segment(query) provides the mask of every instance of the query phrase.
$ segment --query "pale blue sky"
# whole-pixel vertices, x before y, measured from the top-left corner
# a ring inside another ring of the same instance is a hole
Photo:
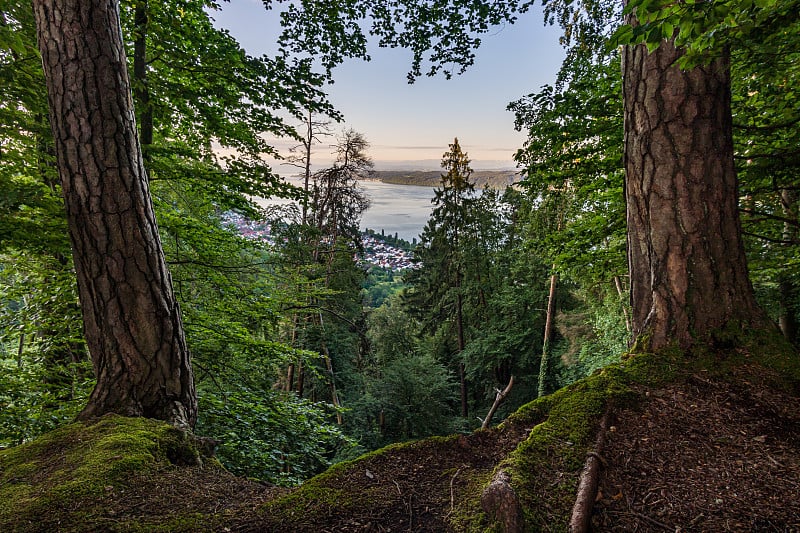
[[[561,28],[545,27],[539,10],[522,16],[515,25],[499,28],[484,37],[474,65],[464,74],[447,81],[443,76],[421,78],[412,85],[407,84],[406,77],[411,61],[410,53],[403,50],[371,49],[372,62],[349,60],[334,71],[335,84],[327,86],[331,101],[345,116],[346,125],[364,134],[371,144],[370,152],[378,168],[435,168],[455,136],[472,159],[474,168],[513,168],[512,154],[523,142],[525,135],[513,129],[513,113],[505,111],[508,103],[553,82],[565,54],[558,43]],[[252,56],[273,51],[278,31],[275,12],[267,12],[259,0],[234,0],[212,14],[218,25],[228,29]],[[322,161],[327,147],[321,147],[318,159]]]

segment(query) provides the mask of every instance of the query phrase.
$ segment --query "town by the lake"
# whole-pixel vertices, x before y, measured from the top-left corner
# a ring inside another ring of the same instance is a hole
[[[413,267],[412,254],[409,250],[411,246],[409,242],[394,237],[375,232],[367,229],[362,235],[363,252],[359,253],[359,259],[365,267],[373,266],[393,271],[401,271]],[[265,243],[271,246],[275,245],[275,239],[269,223],[260,221],[253,221],[236,212],[229,211],[222,214],[222,221],[228,226],[234,229],[245,238]],[[399,243],[398,247],[389,243]]]

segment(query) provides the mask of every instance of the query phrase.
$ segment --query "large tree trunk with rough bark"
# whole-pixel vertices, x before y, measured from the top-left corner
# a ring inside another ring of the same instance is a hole
[[[734,166],[731,124],[729,63],[727,58],[718,59],[709,65],[683,71],[672,65],[681,53],[670,43],[663,44],[650,55],[644,45],[626,47],[623,53],[625,120],[625,156],[629,267],[631,275],[632,324],[634,337],[643,349],[656,349],[675,343],[685,349],[696,343],[713,342],[721,330],[736,331],[749,326],[763,327],[768,323],[756,303],[748,274],[738,214],[738,185]]]
[[[39,43],[47,83],[51,120],[73,251],[86,337],[98,382],[81,417],[90,418],[110,412],[163,419],[185,429],[194,426],[197,408],[193,377],[179,309],[174,296],[158,233],[136,129],[119,18],[119,8],[116,0],[34,0]]]

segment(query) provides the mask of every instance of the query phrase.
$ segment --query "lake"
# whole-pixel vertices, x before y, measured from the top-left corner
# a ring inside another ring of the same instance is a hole
[[[363,181],[359,184],[365,191],[371,202],[371,206],[362,216],[361,229],[371,228],[380,234],[383,229],[388,236],[397,233],[399,237],[409,241],[419,237],[432,211],[431,200],[434,196],[434,188],[422,186],[388,184],[377,181]],[[259,199],[258,203],[265,206],[287,203],[287,200]],[[286,178],[289,182],[295,185],[301,185],[301,180],[297,178]]]

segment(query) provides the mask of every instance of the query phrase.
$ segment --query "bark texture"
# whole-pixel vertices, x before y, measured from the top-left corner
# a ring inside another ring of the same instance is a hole
[[[119,6],[115,0],[34,0],[39,44],[47,83],[50,112],[76,270],[86,338],[98,383],[80,417],[89,419],[109,412],[162,419],[188,429],[196,421],[196,402],[192,371],[178,305],[175,299],[159,236],[137,135],[119,19]]]
[[[497,471],[489,485],[483,491],[481,497],[481,507],[493,521],[498,522],[505,533],[520,533],[526,530],[524,520],[523,510],[518,498],[511,484],[510,475],[503,469]]]
[[[643,349],[657,349],[675,342],[684,349],[698,342],[713,341],[714,333],[728,327],[764,326],[768,323],[756,304],[748,274],[738,214],[738,185],[734,165],[731,123],[729,62],[727,58],[721,58],[706,66],[683,72],[672,64],[682,54],[670,43],[663,44],[650,55],[644,45],[626,47],[623,53],[625,120],[625,152],[628,252],[631,281],[632,323],[634,337]]]

